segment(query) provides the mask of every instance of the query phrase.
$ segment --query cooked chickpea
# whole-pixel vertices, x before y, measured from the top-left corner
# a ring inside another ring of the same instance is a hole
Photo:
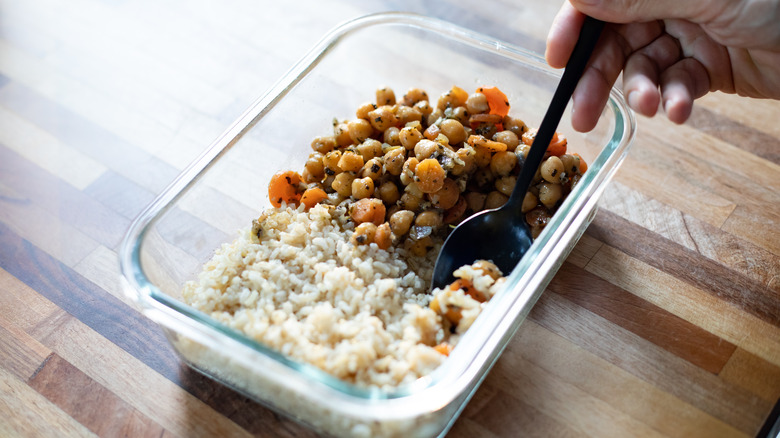
[[[457,158],[461,160],[462,164],[456,162],[450,172],[453,176],[470,175],[477,167],[475,157],[476,151],[470,146],[464,146],[456,151]]]
[[[414,181],[414,179],[416,168],[420,161],[415,157],[409,157],[403,164],[402,171],[400,175],[400,180],[402,184],[406,186]]]
[[[517,162],[517,156],[513,152],[505,151],[498,152],[491,158],[490,165],[491,171],[497,176],[507,176],[512,172]]]
[[[383,143],[378,140],[371,138],[367,138],[366,140],[350,149],[354,149],[363,159],[365,162],[373,158],[383,156]]]
[[[359,174],[362,177],[368,177],[375,181],[379,179],[383,174],[383,168],[382,161],[377,158],[372,158],[365,163]]]
[[[393,126],[384,131],[383,137],[383,141],[388,144],[392,146],[397,146],[401,145],[400,140],[400,131],[398,127]]]
[[[467,110],[465,106],[459,106],[452,111],[450,118],[458,121],[464,126],[469,124],[470,115]]]
[[[368,113],[370,123],[378,132],[383,132],[391,126],[395,126],[398,121],[395,114],[394,115],[389,106],[382,106]],[[370,132],[366,137],[371,136]]]
[[[348,122],[347,124],[347,128],[351,141],[356,144],[362,142],[368,138],[373,134],[374,128],[368,120],[362,119],[356,119]]]
[[[404,192],[412,195],[419,198],[424,198],[425,194],[420,188],[418,184],[414,182],[413,182],[409,184],[404,188]]]
[[[399,237],[405,235],[409,230],[413,222],[414,218],[414,212],[409,210],[399,210],[391,215],[389,219],[389,224],[394,235],[399,236]]]
[[[467,205],[469,209],[475,212],[483,210],[484,208],[487,195],[483,193],[475,191],[470,191],[465,194],[464,197],[466,199]]]
[[[401,196],[398,202],[401,207],[406,210],[415,211],[419,210],[422,199],[413,195],[409,193],[405,193],[401,195]]]
[[[317,152],[324,154],[336,149],[337,145],[335,136],[319,136],[315,137],[311,144],[312,149]]]
[[[414,107],[404,106],[398,106],[396,112],[397,124],[406,126],[408,123],[419,122],[422,120],[423,115],[421,111]]]
[[[394,91],[390,88],[386,87],[382,87],[384,88],[377,89],[375,94],[376,96],[376,103],[379,105],[396,105],[396,99]]]
[[[343,172],[336,175],[331,186],[339,195],[343,197],[347,197],[351,196],[352,192],[352,183],[355,178],[354,174],[350,172]]]
[[[433,240],[430,236],[426,236],[419,239],[407,239],[404,244],[405,248],[411,253],[415,256],[420,257],[424,256],[434,247]]]
[[[530,192],[526,192],[521,208],[521,213],[526,213],[534,208],[538,205],[538,199],[534,194]]]
[[[408,150],[412,150],[418,142],[423,139],[423,135],[418,129],[411,127],[404,127],[399,133],[399,138],[402,146]]]
[[[519,157],[517,158],[523,158],[523,160],[527,157],[528,153],[530,150],[530,146],[522,143],[520,144],[519,144],[515,150],[515,154]]]
[[[490,170],[485,168],[482,168],[475,171],[471,178],[474,182],[479,188],[484,188],[492,186],[495,180],[495,176]]]
[[[520,119],[514,117],[508,116],[504,116],[503,123],[504,129],[513,132],[518,138],[522,136],[528,129],[525,123]]]
[[[560,184],[561,182],[561,175],[564,171],[564,165],[561,159],[556,156],[552,156],[547,159],[541,164],[541,175],[544,180],[551,183]]]
[[[440,124],[441,133],[445,135],[448,139],[449,145],[455,145],[463,142],[466,138],[466,131],[463,125],[460,121],[453,119],[446,119]]]
[[[492,152],[488,149],[480,147],[475,147],[474,150],[475,150],[474,159],[477,167],[481,168],[485,168],[489,166],[492,158]]]
[[[423,226],[435,228],[443,224],[442,214],[436,210],[427,210],[418,214],[415,220],[414,224],[417,226]]]
[[[365,177],[363,178],[355,178],[351,184],[351,188],[352,196],[357,199],[362,199],[370,197],[374,194],[374,188],[375,190],[374,181],[369,177]]]
[[[322,160],[324,168],[324,172],[328,175],[334,175],[339,173],[343,170],[339,167],[339,162],[342,156],[342,152],[339,150],[335,150],[325,154]]]
[[[354,232],[350,240],[353,244],[360,245],[367,245],[373,242],[377,229],[377,225],[371,222],[365,222],[360,224],[356,227]]]
[[[380,198],[386,204],[391,205],[396,203],[400,198],[400,193],[396,184],[392,181],[386,181],[379,186],[378,190],[378,194]]]
[[[357,153],[349,150],[343,152],[341,157],[338,162],[338,166],[342,171],[353,172],[358,172],[362,168],[364,164],[364,160],[362,156]]]
[[[350,137],[348,124],[349,123],[345,122],[334,124],[334,136],[337,147],[344,147],[349,145],[353,143],[352,137]]]
[[[438,109],[434,109],[427,117],[426,122],[429,125],[437,124],[435,123],[440,119],[444,118],[444,113],[443,111]]]
[[[560,184],[548,183],[542,183],[539,187],[539,201],[548,208],[553,208],[557,202],[561,199],[562,195],[562,188]]]
[[[453,86],[450,90],[442,94],[439,98],[437,102],[437,108],[443,110],[447,108],[456,108],[464,105],[468,97],[468,93],[458,87]]]
[[[362,119],[369,120],[369,113],[379,107],[373,103],[363,103],[356,111],[356,117]]]
[[[492,209],[500,207],[504,205],[509,197],[497,191],[493,191],[488,194],[486,199],[484,209]]]
[[[489,111],[489,107],[488,103],[487,98],[483,93],[475,92],[469,96],[466,102],[466,107],[469,113],[474,114],[485,113]]]
[[[416,158],[421,161],[425,159],[430,158],[438,151],[440,146],[436,142],[427,139],[423,139],[418,142],[414,147],[414,153]]]
[[[412,88],[407,91],[403,97],[403,103],[406,105],[411,106],[421,101],[428,101],[428,97],[427,93],[423,90],[419,88]]]
[[[508,151],[514,151],[519,144],[520,140],[518,136],[513,132],[509,130],[505,130],[496,133],[493,137],[493,140],[506,144]]]
[[[317,152],[313,152],[309,157],[305,164],[305,169],[313,178],[321,180],[325,174],[325,167],[323,163],[323,154]]]
[[[496,180],[494,186],[496,190],[503,194],[507,196],[511,196],[513,190],[516,184],[517,177],[513,176],[506,176]]]
[[[384,164],[385,170],[388,174],[397,176],[401,174],[406,158],[406,150],[400,147],[396,147],[388,151],[384,156]]]
[[[570,177],[575,175],[579,173],[580,165],[580,157],[575,155],[569,154],[563,154],[560,158],[564,166],[565,171]]]
[[[414,104],[413,108],[417,109],[422,115],[423,116],[427,116],[433,112],[433,108],[427,100],[423,100],[425,101],[420,101]]]

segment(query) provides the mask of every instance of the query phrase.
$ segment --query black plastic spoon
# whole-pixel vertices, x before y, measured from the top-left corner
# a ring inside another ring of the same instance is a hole
[[[492,260],[506,276],[510,273],[531,245],[532,239],[530,230],[521,211],[522,204],[526,193],[559,123],[565,109],[580,78],[603,29],[604,22],[590,17],[586,17],[577,42],[526,158],[510,198],[502,207],[477,213],[458,225],[447,238],[437,259],[432,280],[432,288],[443,287],[453,280],[452,274],[455,269],[481,259]]]

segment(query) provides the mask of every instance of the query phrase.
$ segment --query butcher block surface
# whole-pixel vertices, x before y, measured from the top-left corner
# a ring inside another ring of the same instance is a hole
[[[117,249],[132,219],[174,179],[176,175],[330,29],[348,19],[379,11],[404,10],[435,17],[541,52],[558,2],[495,0],[408,2],[392,0],[347,1],[167,0],[0,0],[0,436],[238,436],[288,437],[315,436],[310,430],[189,369],[173,352],[159,327],[136,309],[121,289]],[[663,117],[639,118],[635,144],[604,195],[594,220],[449,433],[453,437],[756,437],[780,397],[780,103],[714,93],[698,101],[688,123],[676,126]]]

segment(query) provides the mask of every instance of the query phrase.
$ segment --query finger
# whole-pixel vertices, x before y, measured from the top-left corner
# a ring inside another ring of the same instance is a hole
[[[671,121],[679,124],[684,123],[689,117],[691,113],[694,99],[704,96],[710,90],[710,83],[708,74],[704,67],[698,60],[691,58],[684,58],[665,70],[661,76],[661,92],[664,110]]]
[[[545,55],[547,63],[554,68],[563,68],[566,64],[572,52],[578,38],[585,16],[573,8],[570,3],[565,2],[554,19],[548,34]]]
[[[572,124],[576,130],[584,132],[591,130],[595,126],[608,99],[612,87],[618,78],[627,58],[634,49],[632,42],[627,41],[625,37],[627,30],[622,29],[627,26],[606,26],[583,75],[572,96],[573,104]]]
[[[610,79],[611,75],[606,74],[597,68],[588,68],[581,78],[572,96],[572,112],[571,117],[572,127],[579,132],[587,132],[593,129],[596,125],[599,119],[608,99],[610,91],[616,79]]]
[[[623,89],[629,106],[640,114],[650,117],[656,114],[661,100],[659,89],[661,72],[667,69],[681,57],[681,50],[676,41],[665,33],[648,45],[633,53],[627,59],[623,75]]]
[[[608,22],[620,23],[643,22],[671,18],[681,18],[696,21],[707,19],[714,11],[723,10],[725,3],[721,0],[705,2],[695,1],[665,0],[570,0],[574,8],[583,13]]]

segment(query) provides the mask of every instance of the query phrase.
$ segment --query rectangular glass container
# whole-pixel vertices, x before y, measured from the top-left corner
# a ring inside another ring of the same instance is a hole
[[[162,326],[174,349],[189,366],[324,434],[336,436],[442,436],[449,429],[592,219],[599,197],[626,154],[635,132],[635,121],[618,90],[614,90],[595,130],[583,135],[571,129],[568,112],[558,128],[569,138],[569,150],[584,157],[590,168],[515,269],[509,274],[506,289],[490,301],[442,367],[411,385],[388,391],[364,389],[337,379],[312,366],[289,359],[198,312],[180,301],[184,282],[194,279],[216,248],[231,240],[269,205],[266,186],[272,174],[281,169],[301,169],[310,152],[311,139],[330,132],[332,120],[352,118],[359,104],[372,100],[376,89],[387,85],[400,94],[415,86],[427,90],[432,98],[456,85],[469,91],[483,85],[500,87],[513,106],[510,114],[524,120],[531,127],[539,125],[561,74],[547,66],[542,58],[523,49],[439,20],[403,13],[382,13],[353,20],[332,31],[180,174],[133,222],[119,250],[124,289],[145,315]]]

